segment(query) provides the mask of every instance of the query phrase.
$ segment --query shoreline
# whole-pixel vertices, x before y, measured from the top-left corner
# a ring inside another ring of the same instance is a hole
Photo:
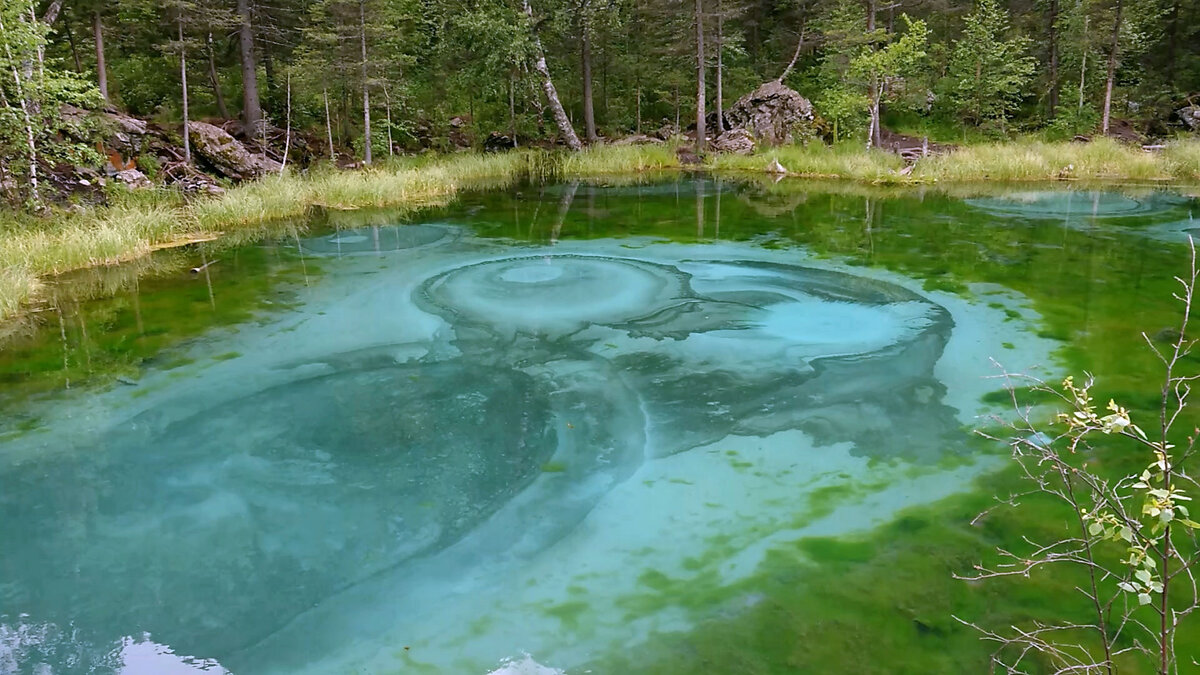
[[[1178,141],[1155,153],[1103,140],[1091,143],[1012,142],[966,147],[946,155],[919,159],[906,174],[904,161],[896,155],[846,146],[788,146],[750,155],[714,155],[701,165],[681,166],[672,145],[599,146],[577,153],[535,151],[403,158],[358,171],[321,169],[261,179],[235,187],[219,198],[183,202],[178,194],[164,190],[123,193],[110,205],[54,213],[53,222],[14,214],[13,224],[0,228],[0,325],[16,320],[38,302],[41,288],[59,275],[90,268],[122,265],[161,250],[214,240],[241,243],[262,238],[256,229],[305,216],[316,208],[333,212],[379,209],[408,210],[444,204],[465,190],[507,187],[523,180],[546,181],[602,179],[625,176],[638,180],[653,172],[699,171],[712,174],[774,179],[773,185],[786,180],[848,185],[868,189],[988,189],[1016,184],[1100,185],[1159,189],[1200,184],[1200,140]],[[777,160],[790,172],[774,175],[765,168]]]

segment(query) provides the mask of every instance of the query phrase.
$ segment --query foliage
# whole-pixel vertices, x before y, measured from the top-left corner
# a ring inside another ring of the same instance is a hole
[[[0,4],[0,141],[0,179],[11,201],[26,200],[39,206],[38,177],[39,166],[63,162],[87,162],[96,156],[89,151],[88,139],[75,136],[81,129],[71,127],[61,114],[61,106],[68,104],[87,106],[96,104],[95,92],[87,82],[73,73],[57,67],[55,62],[45,56],[48,28],[32,16],[33,4],[20,0],[3,0]],[[28,177],[19,182],[17,176]]]
[[[1035,60],[1027,54],[1031,40],[1026,36],[1005,37],[1010,31],[1007,13],[996,0],[978,0],[975,10],[966,17],[963,35],[954,44],[949,64],[950,91],[956,111],[965,119],[977,124],[989,120],[1003,120],[1013,111],[1026,90],[1035,67]]]
[[[1035,378],[1005,375],[1019,416],[1008,444],[1033,493],[1048,495],[1069,506],[1072,516],[1066,537],[1044,542],[1028,538],[1029,552],[999,551],[1001,562],[991,568],[978,567],[977,579],[1028,575],[1037,568],[1080,567],[1088,581],[1080,590],[1091,604],[1093,614],[1087,622],[1041,623],[999,631],[970,624],[999,645],[992,662],[1010,672],[1022,672],[1039,656],[1058,672],[1119,673],[1123,664],[1139,663],[1162,675],[1179,672],[1175,638],[1183,621],[1200,606],[1194,567],[1200,560],[1196,534],[1200,524],[1193,519],[1188,507],[1199,485],[1193,467],[1200,430],[1177,431],[1192,385],[1200,375],[1181,372],[1197,341],[1188,335],[1194,293],[1200,273],[1192,245],[1190,275],[1177,279],[1182,290],[1175,296],[1183,307],[1178,331],[1165,336],[1166,346],[1158,346],[1149,335],[1142,335],[1164,369],[1158,418],[1149,434],[1133,421],[1130,411],[1111,399],[1102,411],[1092,397],[1093,378],[1079,384],[1070,376],[1056,389]],[[1108,444],[1110,437],[1123,440],[1144,468],[1136,473],[1115,479],[1086,460],[1097,455],[1097,438]],[[1030,407],[1019,404],[1012,383],[1015,378],[1066,407],[1055,418],[1056,434],[1050,434],[1033,419]],[[1016,506],[1024,495],[1015,495],[1004,502]]]

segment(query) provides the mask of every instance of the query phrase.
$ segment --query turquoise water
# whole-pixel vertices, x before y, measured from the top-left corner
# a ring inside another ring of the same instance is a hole
[[[356,227],[242,249],[246,261],[262,255],[304,275],[280,278],[242,318],[210,322],[126,363],[121,375],[94,373],[67,390],[43,350],[61,349],[66,369],[78,368],[88,332],[124,334],[130,306],[97,299],[70,329],[51,321],[9,351],[8,376],[10,423],[0,445],[0,673],[490,673],[603,672],[603,660],[753,609],[769,597],[752,585],[772,551],[818,537],[862,536],[905,510],[973,489],[973,478],[997,471],[1004,458],[973,441],[970,431],[990,411],[995,358],[1014,370],[1040,366],[1048,376],[1064,372],[1064,348],[1075,344],[1041,316],[1056,305],[987,273],[1016,266],[995,247],[1060,231],[1173,255],[1190,224],[1191,199],[1173,194],[1051,193],[899,199],[762,192],[762,187],[701,179],[644,186],[546,186],[473,196],[410,223]],[[225,253],[206,279],[171,277],[137,291],[142,304],[161,302],[160,318],[216,312],[227,285],[265,276],[264,268]],[[945,255],[946,224],[973,221],[981,228],[975,261]],[[660,578],[742,590],[717,602],[655,581]],[[839,251],[836,237],[806,241],[822,228],[865,239],[873,247]],[[1056,253],[1066,265],[1071,246],[1027,243]],[[1083,296],[1069,281],[1059,286],[1073,304]]]

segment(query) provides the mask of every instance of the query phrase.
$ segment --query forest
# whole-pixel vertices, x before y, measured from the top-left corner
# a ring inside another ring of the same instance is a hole
[[[320,157],[367,163],[386,155],[484,146],[490,134],[506,147],[555,143],[575,148],[633,134],[716,138],[728,124],[719,111],[764,82],[778,80],[810,99],[816,116],[811,135],[832,143],[878,144],[882,127],[950,143],[1005,139],[1022,133],[1053,141],[1108,134],[1144,142],[1190,131],[1200,79],[1197,3],[1183,0],[620,0],[121,0],[3,0],[0,21],[4,78],[0,84],[0,141],[4,190],[11,204],[29,200],[38,167],[101,162],[86,124],[63,110],[107,110],[150,121],[175,135],[190,155],[184,119],[222,122],[235,137],[283,147],[301,163]]]

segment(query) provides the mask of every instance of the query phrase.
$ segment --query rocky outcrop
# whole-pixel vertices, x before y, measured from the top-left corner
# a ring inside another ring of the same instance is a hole
[[[812,135],[814,114],[811,102],[794,90],[777,81],[770,81],[740,98],[724,112],[731,129],[747,130],[760,145],[776,146],[791,142],[798,137],[804,138]]]
[[[728,130],[716,138],[712,143],[712,148],[719,152],[743,155],[749,155],[753,153],[756,147],[755,137],[748,130],[741,128]]]
[[[1176,111],[1177,115],[1187,128],[1192,131],[1200,131],[1200,105],[1188,105]]]
[[[511,150],[517,147],[516,141],[508,135],[494,131],[484,140],[483,147],[484,152],[497,152]]]
[[[280,163],[264,155],[249,152],[241,142],[219,127],[202,122],[194,121],[188,124],[193,148],[198,156],[220,174],[234,180],[244,180],[279,171],[281,167]]]

